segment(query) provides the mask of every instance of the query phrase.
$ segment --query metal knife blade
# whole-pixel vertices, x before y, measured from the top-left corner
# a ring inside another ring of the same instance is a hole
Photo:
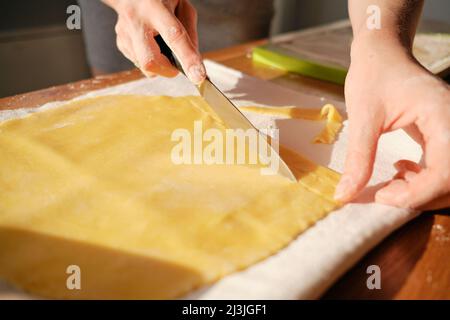
[[[242,130],[252,129],[259,133],[259,130],[251,124],[251,123],[231,101],[207,78],[203,83],[198,86],[199,93],[225,124],[231,129],[244,129]],[[275,155],[279,163],[278,169],[278,173],[296,183],[297,179],[276,150],[272,146],[264,135],[262,135],[271,151],[271,155]]]
[[[226,125],[231,129],[244,129],[242,130],[253,129],[259,133],[259,130],[255,127],[252,124],[241,112],[211,81],[208,77],[203,83],[197,86],[197,88],[200,94]],[[259,137],[263,136],[268,147],[267,150],[271,150],[271,154],[276,156],[279,164],[278,169],[278,174],[287,178],[294,182],[298,181],[295,176],[276,150],[272,146],[264,135],[262,133]],[[184,74],[183,68],[173,53],[169,58],[179,71]]]

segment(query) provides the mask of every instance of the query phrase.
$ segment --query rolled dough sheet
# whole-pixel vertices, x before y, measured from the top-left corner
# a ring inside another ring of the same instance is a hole
[[[208,105],[199,97],[152,97],[129,95],[114,95],[72,102],[62,107],[33,114],[24,118],[3,122],[0,126],[0,168],[0,276],[28,291],[39,296],[54,298],[175,298],[233,272],[247,267],[280,250],[299,234],[338,206],[332,197],[339,175],[331,170],[314,164],[294,152],[282,149],[282,154],[298,178],[298,184],[281,177],[261,175],[258,165],[174,165],[170,153],[176,143],[170,140],[174,129],[184,128],[192,131],[194,121],[202,120],[204,129],[215,128],[224,131],[225,127],[211,116]],[[81,290],[69,290],[65,283],[68,278],[66,270],[72,264],[81,269]]]

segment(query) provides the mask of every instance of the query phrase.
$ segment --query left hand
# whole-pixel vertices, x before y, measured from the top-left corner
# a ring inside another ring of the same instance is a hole
[[[377,202],[399,207],[414,208],[422,208],[435,198],[440,200],[440,207],[450,206],[450,90],[448,85],[428,72],[417,62],[409,51],[395,43],[387,41],[372,41],[363,43],[354,43],[352,47],[352,61],[345,87],[346,100],[349,119],[349,143],[344,173],[335,193],[336,200],[347,202],[356,197],[371,178],[378,140],[381,134],[398,129],[403,128],[422,146],[424,153],[423,166],[406,160],[400,161],[395,165],[399,173],[381,189],[377,192],[375,198]]]

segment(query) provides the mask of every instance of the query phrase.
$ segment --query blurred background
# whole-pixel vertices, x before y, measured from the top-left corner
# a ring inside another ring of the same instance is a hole
[[[74,0],[19,0],[9,1],[3,0],[0,4],[0,97],[21,93],[87,78],[92,75],[86,53],[86,40],[80,30],[70,30],[66,27],[67,7],[78,2]],[[276,0],[272,1],[250,0],[190,0],[198,7],[200,21],[199,30],[202,51],[207,51],[273,35],[347,18],[347,0]],[[450,0],[427,0],[423,18],[450,23]],[[258,18],[251,23],[245,18],[250,9]],[[233,37],[225,37],[231,32],[240,32],[241,36]],[[225,2],[229,12],[220,8]],[[224,36],[218,37],[216,32],[221,32]],[[263,1],[268,8],[260,7]]]

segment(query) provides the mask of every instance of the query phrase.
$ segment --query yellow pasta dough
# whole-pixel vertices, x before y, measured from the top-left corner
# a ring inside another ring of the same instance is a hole
[[[33,114],[25,118],[0,123],[0,276],[33,294],[53,298],[112,298],[157,299],[178,297],[194,289],[213,282],[230,273],[248,267],[283,248],[300,233],[338,206],[333,199],[333,192],[339,177],[337,173],[319,166],[288,150],[282,149],[282,155],[299,179],[296,184],[283,177],[261,175],[258,166],[238,165],[175,165],[170,158],[172,148],[171,133],[178,128],[192,129],[194,121],[201,120],[206,128],[226,129],[210,115],[209,106],[199,97],[106,96],[73,102],[62,107]],[[73,266],[79,269],[80,289],[70,286]]]

